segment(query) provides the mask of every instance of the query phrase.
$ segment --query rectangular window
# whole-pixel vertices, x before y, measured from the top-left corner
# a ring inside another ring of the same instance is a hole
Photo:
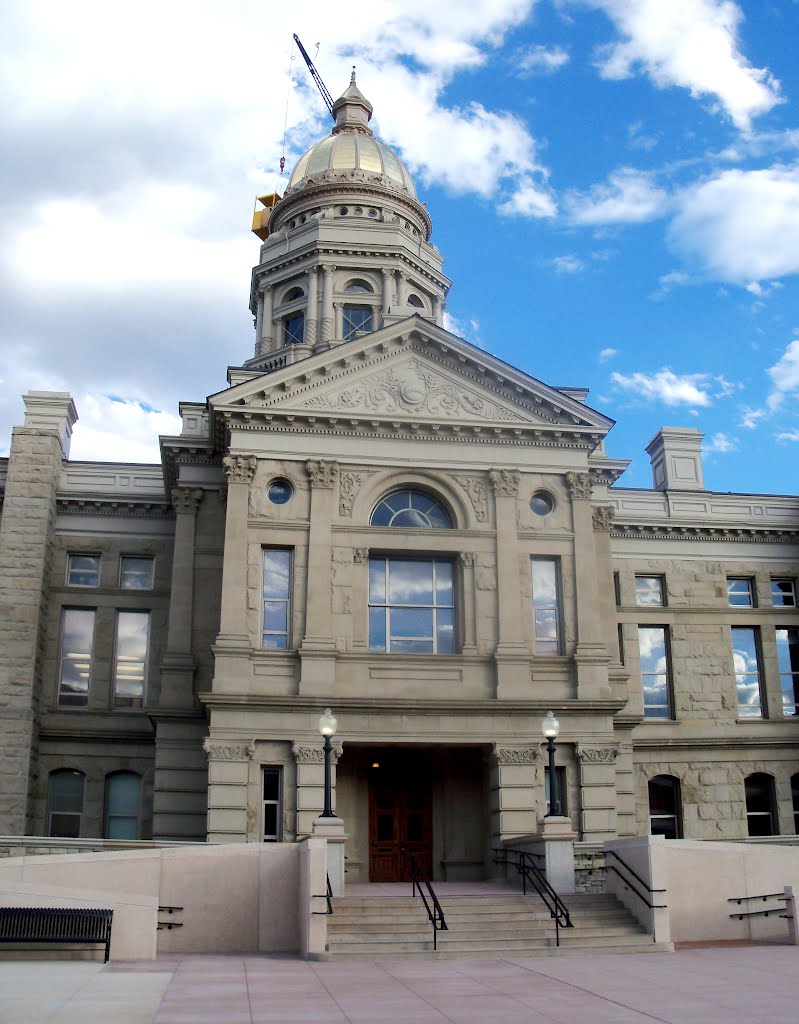
[[[72,587],[95,587],[99,586],[100,555],[92,554],[80,554],[74,553],[68,555],[66,585]]]
[[[106,777],[106,808],[104,836],[109,839],[122,840],[137,840],[141,838],[141,777],[135,773],[120,771]]]
[[[88,698],[96,611],[92,609],[64,609],[62,614],[58,690],[58,704],[63,707],[84,707],[88,705]]]
[[[355,306],[345,305],[343,308],[343,336],[344,340],[349,340],[353,338],[360,332],[370,332],[372,329],[372,312],[371,307],[365,306]]]
[[[290,602],[292,567],[292,551],[288,549],[264,548],[263,555],[263,590],[262,648],[288,649],[289,643],[291,602]]]
[[[304,341],[304,314],[298,313],[284,319],[284,343],[286,346],[296,344],[302,344]]]
[[[636,605],[641,606],[652,606],[661,607],[665,605],[664,577],[657,575],[650,576],[636,575],[635,582]]]
[[[738,700],[738,718],[763,717],[758,629],[754,627],[732,627],[733,667],[736,681]]]
[[[620,574],[618,571],[613,571],[613,578],[614,596],[616,608],[621,607],[621,597]]]
[[[85,777],[78,771],[65,769],[53,772],[50,777],[48,816],[48,827],[47,834],[53,837],[80,838],[81,832]]]
[[[793,578],[773,578],[771,581],[772,605],[776,607],[797,607],[796,592],[796,580]]]
[[[534,624],[535,651],[540,654],[561,654],[561,612],[559,564],[557,559],[533,557],[531,561],[532,567],[532,596]]]
[[[153,557],[128,556],[122,556],[120,563],[120,588],[134,590],[149,590],[153,589],[154,561]]]
[[[264,767],[263,772],[263,842],[282,842],[282,769],[278,767]]]
[[[668,628],[663,626],[639,626],[639,646],[645,718],[668,719],[673,718],[671,694],[671,677],[668,644]]]
[[[625,650],[623,626],[622,624],[618,624],[617,628],[618,642],[619,660],[622,665],[626,665],[625,656]]]
[[[776,628],[776,635],[777,652],[781,686],[783,711],[783,716],[795,716],[799,707],[799,629],[793,628]]]
[[[415,560],[386,557],[376,557],[369,560],[369,642],[371,650],[395,653],[450,654],[454,653],[454,595],[452,562],[438,559]]]
[[[150,615],[148,611],[117,611],[114,666],[113,673],[113,704],[118,707],[142,707],[144,703]]]
[[[753,581],[749,578],[727,578],[728,605],[732,607],[754,607],[754,594]]]
[[[566,771],[564,766],[557,766],[555,770],[558,790],[558,799],[561,816],[568,816],[566,792]],[[551,803],[550,776],[549,767],[545,767],[545,792],[546,814],[549,814]]]

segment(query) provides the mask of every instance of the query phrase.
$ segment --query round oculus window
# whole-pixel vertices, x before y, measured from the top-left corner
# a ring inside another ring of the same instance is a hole
[[[553,497],[548,492],[542,491],[538,491],[530,498],[530,507],[533,513],[543,517],[548,515],[554,510],[555,504]]]
[[[290,483],[284,480],[275,480],[267,486],[267,499],[274,504],[279,505],[287,503],[293,495],[293,489]]]

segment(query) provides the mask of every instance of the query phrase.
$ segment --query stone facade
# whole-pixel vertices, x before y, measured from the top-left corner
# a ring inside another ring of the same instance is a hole
[[[602,443],[613,422],[585,404],[585,391],[549,387],[444,331],[441,311],[448,286],[424,208],[382,147],[383,171],[301,161],[284,198],[274,207],[253,276],[254,356],[228,372],[228,387],[202,403],[182,403],[182,434],[162,439],[163,464],[156,466],[70,463],[67,444],[76,413],[68,396],[31,393],[2,470],[0,669],[0,834],[102,836],[125,825],[143,839],[245,842],[303,839],[323,806],[324,773],[317,719],[328,705],[340,719],[333,766],[334,804],[346,827],[348,879],[385,877],[401,844],[417,845],[436,879],[489,877],[499,843],[535,831],[546,810],[541,718],[552,709],[562,722],[556,757],[565,811],[578,834],[583,888],[596,887],[601,841],[650,830],[649,782],[664,775],[678,782],[675,826],[688,838],[738,839],[748,835],[745,778],[757,773],[772,780],[774,831],[794,833],[799,787],[797,716],[784,714],[776,631],[799,630],[797,607],[771,603],[772,581],[799,577],[799,498],[705,492],[697,431],[664,428],[649,445],[655,482],[651,491],[616,486],[627,462],[606,457]],[[140,700],[125,703],[120,614],[148,613]],[[639,627],[659,629],[667,647],[657,678],[668,678],[667,713],[658,718],[644,696]],[[740,714],[742,668],[732,663],[735,627],[755,630],[761,714]],[[380,573],[421,572],[436,571],[436,598],[381,597]],[[333,147],[349,134],[370,138],[366,102],[353,85],[339,102]],[[403,521],[372,520],[383,499],[402,493],[434,501],[447,523],[408,511]],[[64,634],[65,612],[92,611],[91,651],[75,652]],[[79,812],[56,806],[52,780],[65,771],[83,782]],[[85,669],[85,704],[64,698],[69,656]],[[138,785],[138,811],[115,809],[112,779]],[[121,574],[125,558],[153,567],[148,585],[129,587]],[[68,571],[76,555],[96,560],[98,578],[76,586]],[[749,580],[751,604],[730,604],[728,580]],[[418,614],[421,604],[448,626],[428,639]],[[641,603],[640,579],[660,588],[660,601]]]

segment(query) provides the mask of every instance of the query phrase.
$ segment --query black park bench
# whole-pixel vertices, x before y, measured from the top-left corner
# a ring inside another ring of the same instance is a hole
[[[31,943],[60,943],[101,944],[105,946],[104,962],[108,962],[109,957],[113,909],[0,907],[0,943],[13,943],[23,945]]]

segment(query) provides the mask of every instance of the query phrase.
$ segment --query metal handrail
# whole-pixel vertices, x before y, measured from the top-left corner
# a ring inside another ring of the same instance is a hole
[[[560,897],[548,881],[544,873],[537,865],[534,860],[534,855],[527,851],[506,847],[499,849],[495,848],[494,853],[502,855],[497,862],[508,863],[508,854],[512,854],[518,858],[514,865],[522,878],[523,895],[526,895],[527,883],[531,884],[543,901],[555,922],[556,938],[556,946],[559,947],[559,932],[561,927],[570,928],[574,927],[568,909]]]
[[[326,898],[326,910],[321,912],[317,911],[312,911],[312,914],[318,916],[328,916],[333,914],[332,899],[333,894],[329,874],[326,874],[326,894],[315,894],[314,898]]]
[[[411,879],[413,884],[412,895],[415,896],[417,889],[422,899],[429,919],[433,927],[433,949],[437,951],[437,932],[448,929],[441,906],[430,881],[413,854],[408,854]],[[424,884],[432,904],[432,909],[423,889]]]
[[[636,896],[650,909],[668,909],[666,904],[655,904],[640,892],[629,878],[625,878],[615,865],[606,863],[605,870],[612,870],[629,889]],[[622,858],[614,850],[606,850],[606,855],[610,855],[616,858],[622,866],[649,895],[653,896],[657,893],[667,892],[667,889],[652,889],[636,871]]]
[[[743,920],[745,917],[760,916],[767,917],[772,914],[777,914],[781,917],[788,918],[790,915],[785,914],[786,907],[771,907],[765,910],[749,911],[742,911],[738,913],[732,913],[728,916],[733,919]],[[782,892],[732,898],[728,898],[726,902],[733,902],[740,906],[744,902],[755,900],[761,900],[764,902],[770,899],[779,899],[787,902],[788,897]]]

